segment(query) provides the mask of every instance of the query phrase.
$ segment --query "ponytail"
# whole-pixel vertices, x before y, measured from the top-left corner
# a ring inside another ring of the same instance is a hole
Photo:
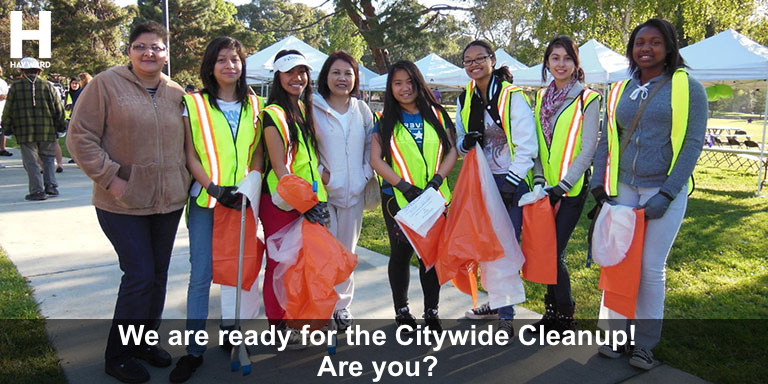
[[[496,77],[501,81],[511,83],[513,83],[513,77],[509,70],[509,68],[505,65],[500,67],[493,70],[492,75]]]

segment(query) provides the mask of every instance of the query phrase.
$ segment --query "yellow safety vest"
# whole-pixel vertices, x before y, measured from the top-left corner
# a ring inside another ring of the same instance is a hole
[[[65,107],[67,106],[68,105],[72,105],[72,101],[71,94],[68,92],[65,99]],[[70,120],[71,110],[72,109],[68,110],[65,108],[65,117],[66,120]]]
[[[407,182],[419,188],[425,188],[427,183],[437,172],[441,163],[443,152],[442,144],[436,131],[427,120],[423,119],[423,141],[421,150],[411,134],[399,121],[395,124],[390,142],[390,147],[392,162],[392,168],[397,175]],[[444,179],[438,190],[448,204],[451,199],[451,192],[447,180]],[[400,209],[409,203],[399,190],[393,187],[393,192]],[[444,118],[438,109],[433,106],[433,110],[444,130],[445,126]]]
[[[319,202],[323,202],[327,201],[325,189],[318,171],[319,162],[315,150],[309,141],[308,143],[297,124],[298,141],[290,151],[291,145],[286,114],[283,108],[276,104],[272,104],[264,108],[263,113],[267,114],[275,124],[283,142],[284,156],[284,162],[289,172],[298,176],[310,183],[317,196]],[[270,194],[274,193],[278,180],[277,175],[272,167],[267,174],[267,184]],[[303,118],[304,116],[304,104],[299,100],[299,107]]]
[[[608,148],[608,155],[606,161],[604,189],[609,196],[617,196],[619,162],[619,140],[618,127],[616,119],[616,109],[621,96],[629,80],[625,80],[611,84],[607,100],[607,108],[606,129]],[[678,68],[674,73],[671,80],[671,100],[672,118],[670,138],[672,144],[673,156],[667,175],[671,172],[681,149],[687,128],[689,104],[689,89],[687,72],[682,68]],[[689,189],[691,181],[689,178]]]
[[[543,133],[540,120],[540,111],[546,88],[538,91],[536,101],[534,116],[536,124],[540,160],[542,165],[544,176],[548,185],[557,185],[566,175],[573,160],[580,152],[581,144],[581,131],[583,120],[583,115],[588,105],[594,100],[600,97],[598,93],[586,87],[583,92],[566,107],[558,117],[553,128],[551,143],[548,149]],[[583,183],[583,174],[572,186],[565,196],[578,196],[582,189]]]
[[[530,108],[530,102],[523,92],[523,89],[508,82],[502,81],[501,86],[502,88],[498,97],[497,106],[501,122],[501,127],[505,134],[510,154],[510,158],[514,161],[514,146],[511,139],[511,135],[509,103],[510,99],[514,93],[520,93]],[[464,100],[460,115],[464,131],[467,133],[469,124],[470,108],[472,97],[476,84],[473,79],[466,85],[464,93]],[[531,186],[532,172],[528,172],[525,178],[526,182]]]
[[[240,117],[236,137],[233,139],[230,127],[223,113],[209,104],[209,94],[197,92],[196,93],[184,95],[183,100],[187,108],[188,112],[193,145],[207,176],[217,185],[232,186],[237,184],[241,179],[247,175],[253,154],[261,136],[261,129],[256,127],[259,113],[263,106],[263,99],[257,96],[249,95],[249,102],[241,107]],[[217,203],[216,199],[210,196],[205,189],[206,185],[202,188],[195,201],[198,206],[206,208],[214,208]]]

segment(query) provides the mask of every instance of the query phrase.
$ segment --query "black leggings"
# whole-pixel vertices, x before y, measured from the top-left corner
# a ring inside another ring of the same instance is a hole
[[[573,300],[571,294],[569,274],[564,259],[565,249],[572,233],[576,226],[583,210],[589,190],[590,171],[587,171],[584,177],[583,187],[578,196],[570,197],[565,197],[560,200],[560,205],[555,217],[557,252],[557,284],[547,286],[547,293],[555,299],[558,311],[569,312],[574,306]]]
[[[394,216],[400,209],[393,195],[382,194],[382,210],[389,238],[391,251],[388,267],[388,275],[394,303],[395,311],[408,305],[408,292],[410,277],[410,266],[409,262],[413,253],[413,249],[395,221]],[[428,273],[419,258],[419,273],[424,299],[424,309],[438,309],[440,287],[434,267]]]

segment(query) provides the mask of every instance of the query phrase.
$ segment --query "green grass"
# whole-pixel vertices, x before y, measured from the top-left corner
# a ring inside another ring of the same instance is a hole
[[[50,346],[43,327],[44,323],[31,296],[31,292],[25,281],[18,273],[1,248],[0,251],[0,381],[11,383],[28,383],[32,384],[53,383],[66,383],[64,377],[59,368],[59,363],[53,350]]]
[[[768,319],[768,262],[765,257],[768,245],[768,199],[754,197],[756,178],[753,173],[717,168],[701,162],[695,172],[696,190],[689,200],[686,216],[668,259],[665,310],[665,319]],[[658,360],[713,382],[760,382],[768,375],[768,370],[757,356],[768,358],[765,322],[666,321],[661,342],[654,351]],[[566,249],[566,261],[572,282],[572,291],[581,328],[592,328],[599,309],[600,292],[597,288],[599,266],[586,267],[586,236],[589,222],[585,215],[594,204],[590,198]],[[359,245],[387,255],[389,250],[386,232],[380,212],[366,211]],[[542,313],[544,285],[525,282],[527,301],[521,306]],[[459,163],[449,179],[453,184]]]

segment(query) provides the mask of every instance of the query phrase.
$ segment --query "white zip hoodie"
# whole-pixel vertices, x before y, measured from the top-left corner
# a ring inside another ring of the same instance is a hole
[[[366,182],[375,175],[369,163],[369,156],[371,137],[373,126],[373,118],[369,107],[362,101],[351,97],[345,121],[340,121],[337,113],[333,111],[322,96],[316,93],[313,96],[313,112],[316,135],[318,143],[319,171],[322,176],[323,169],[327,169],[330,174],[329,183],[326,187],[328,203],[341,208],[347,208],[354,205],[361,199]]]

